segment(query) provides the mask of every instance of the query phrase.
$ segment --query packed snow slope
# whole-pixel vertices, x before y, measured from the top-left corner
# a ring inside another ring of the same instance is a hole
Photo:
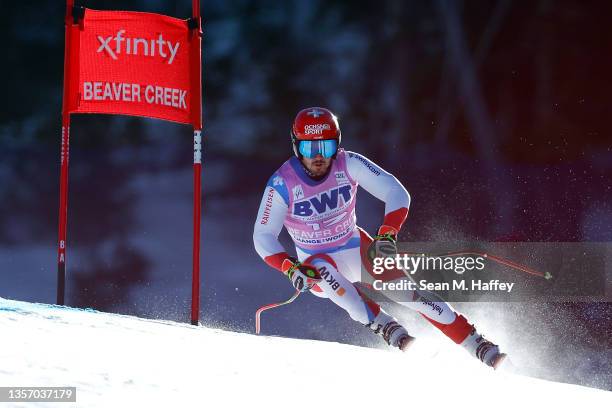
[[[0,299],[0,386],[76,386],[78,402],[59,404],[63,407],[241,407],[353,407],[404,406],[469,407],[480,406],[503,407],[550,406],[561,407],[612,407],[612,392],[495,372],[478,364],[457,363],[442,356],[418,352],[418,348],[407,353],[391,350],[369,349],[335,343],[250,335],[163,321],[157,321],[85,310]],[[47,403],[0,404],[0,406],[47,407],[60,405]]]

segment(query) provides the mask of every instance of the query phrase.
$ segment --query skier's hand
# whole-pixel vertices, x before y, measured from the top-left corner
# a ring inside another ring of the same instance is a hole
[[[302,292],[310,290],[315,284],[319,283],[322,279],[318,270],[314,266],[307,264],[303,264],[294,259],[287,259],[283,264],[283,270],[291,281],[294,287],[298,290]]]
[[[391,257],[397,255],[396,237],[398,232],[395,228],[383,225],[378,229],[378,234],[373,237],[373,241],[368,248],[368,257],[371,262],[377,257]]]

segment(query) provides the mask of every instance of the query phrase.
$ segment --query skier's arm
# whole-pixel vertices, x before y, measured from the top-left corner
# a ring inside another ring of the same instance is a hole
[[[385,215],[383,223],[378,233],[381,234],[391,233],[393,235],[397,235],[407,217],[410,204],[410,195],[401,183],[391,174],[387,172],[373,162],[361,155],[353,152],[347,152],[347,168],[350,176],[360,184],[364,189],[377,198],[385,203]]]
[[[255,248],[260,257],[270,266],[282,272],[283,270],[282,266],[284,261],[291,258],[279,241],[278,236],[282,229],[284,221],[288,208],[288,198],[286,186],[282,178],[275,173],[268,182],[263,195],[254,227],[253,238]]]

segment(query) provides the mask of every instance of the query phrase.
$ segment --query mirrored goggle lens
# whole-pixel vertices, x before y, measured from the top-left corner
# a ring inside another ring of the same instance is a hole
[[[329,158],[333,156],[337,151],[337,140],[317,140],[313,141],[299,141],[299,151],[304,157],[309,158],[313,158],[320,154],[325,158]]]

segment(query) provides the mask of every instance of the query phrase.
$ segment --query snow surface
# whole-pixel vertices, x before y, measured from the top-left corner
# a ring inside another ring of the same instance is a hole
[[[379,350],[326,342],[250,335],[165,321],[149,320],[94,311],[0,299],[0,386],[77,386],[77,403],[0,404],[17,407],[148,407],[161,406],[184,407],[322,407],[407,406],[423,405],[457,407],[491,406],[498,407],[554,406],[559,407],[612,407],[612,392],[495,372],[479,364],[468,364],[441,354],[419,353],[417,348],[407,353],[391,350]]]

